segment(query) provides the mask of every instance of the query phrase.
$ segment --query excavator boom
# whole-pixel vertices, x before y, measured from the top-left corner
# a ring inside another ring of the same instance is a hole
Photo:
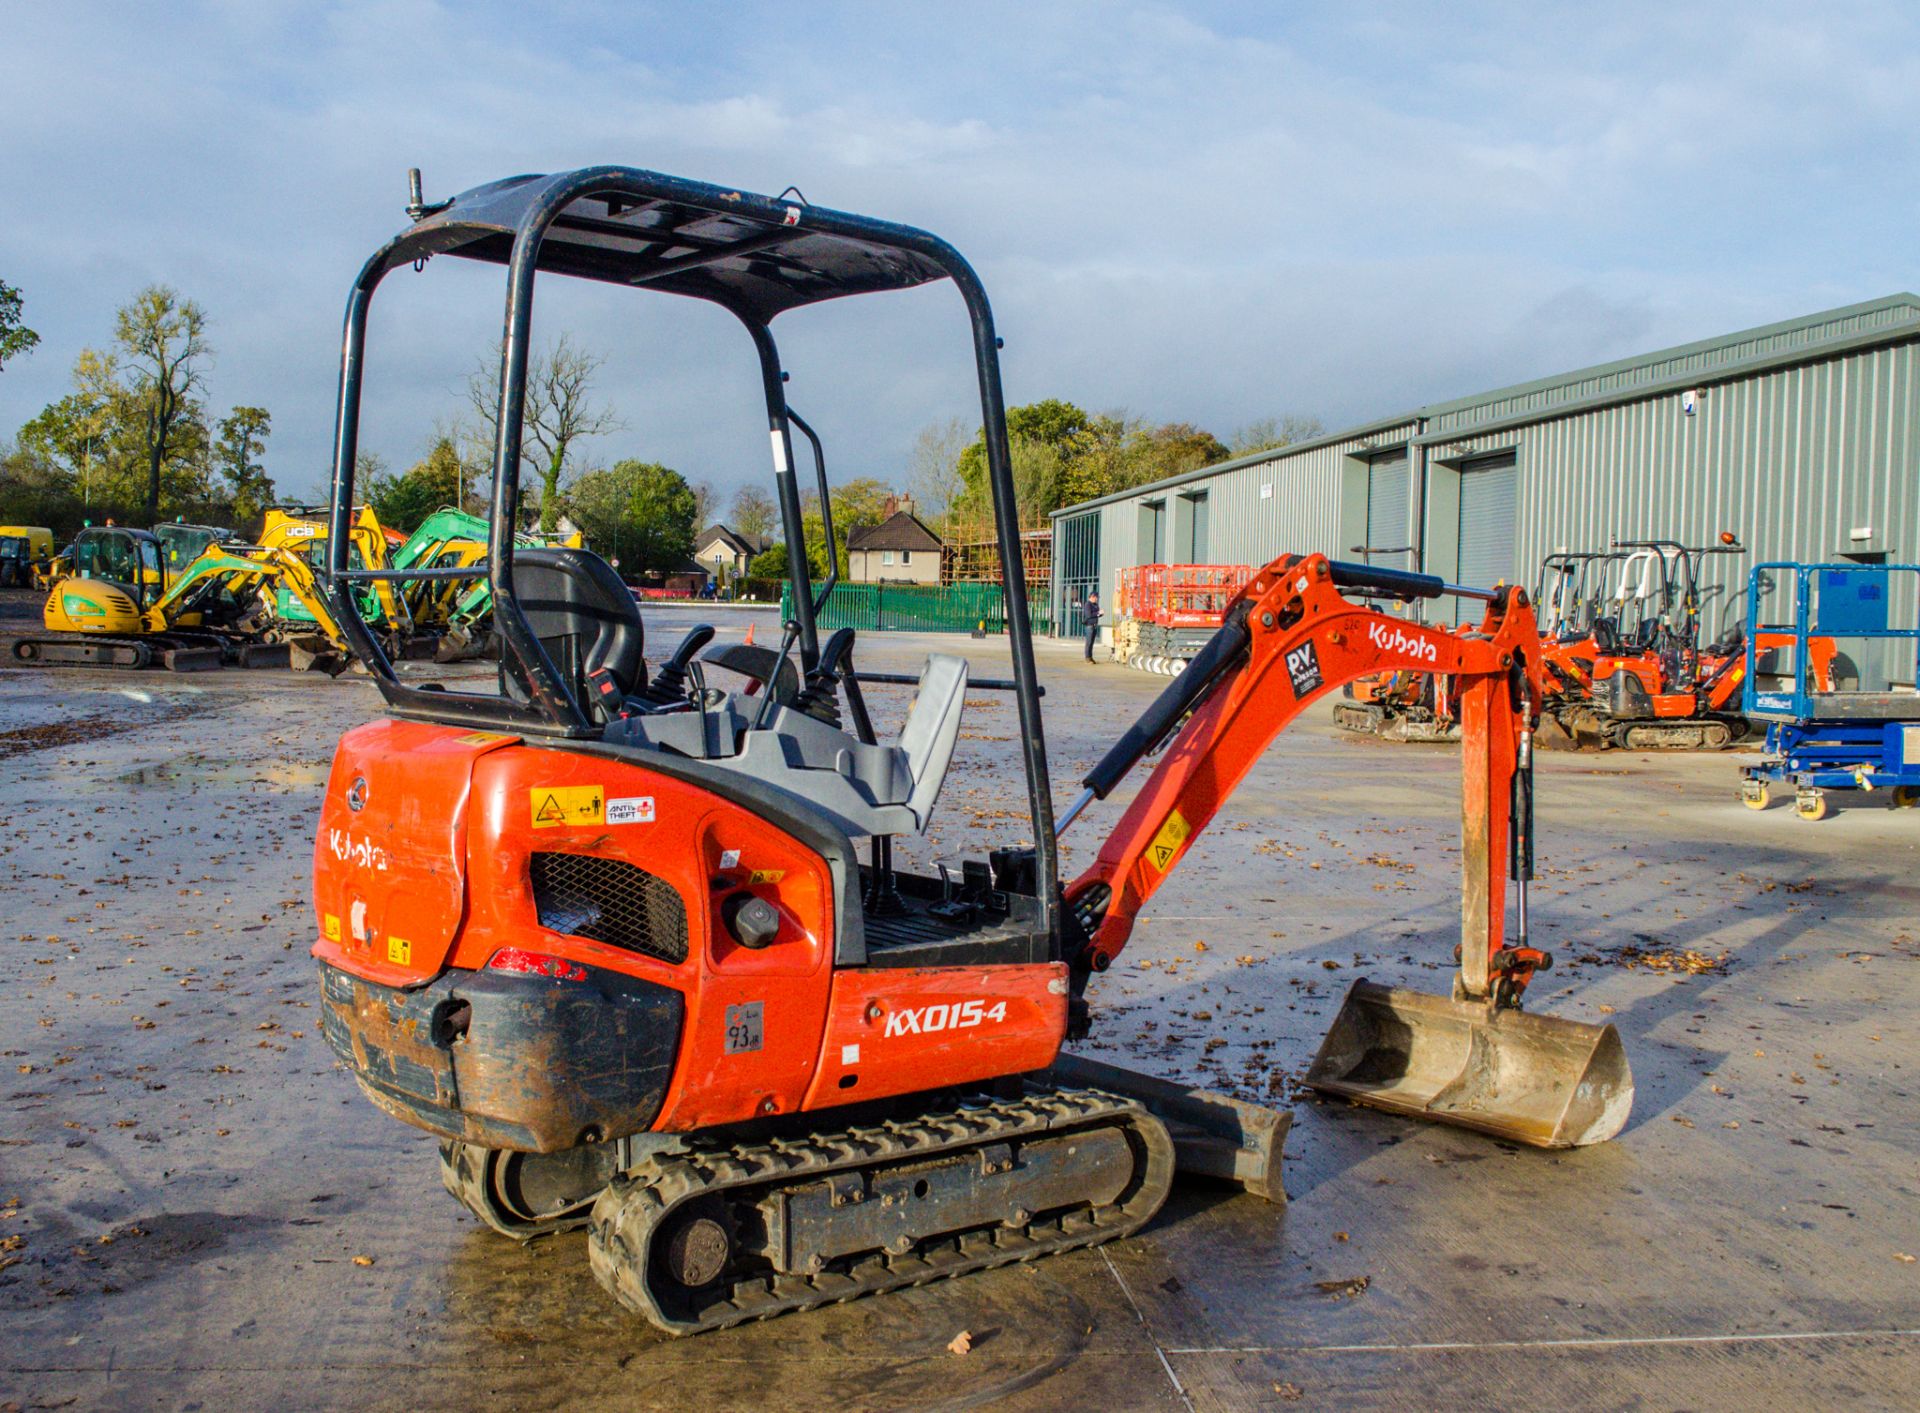
[[[1401,619],[1345,598],[1342,586],[1408,599],[1458,591],[1433,577],[1334,562],[1318,556],[1280,557],[1257,574],[1230,609],[1220,632],[1084,780],[1089,797],[1103,798],[1150,749],[1171,738],[1161,759],[1087,869],[1065,892],[1085,939],[1077,975],[1105,971],[1123,949],[1138,911],[1166,880],[1274,737],[1320,697],[1365,674],[1414,668],[1450,676],[1462,726],[1462,892],[1459,967],[1451,998],[1431,998],[1362,982],[1354,987],[1309,1075],[1309,1084],[1356,1100],[1493,1132],[1542,1147],[1598,1142],[1618,1131],[1631,1104],[1631,1077],[1614,1028],[1526,1016],[1518,1008],[1528,981],[1552,959],[1527,941],[1525,900],[1533,853],[1531,735],[1542,693],[1540,641],[1529,601],[1518,588],[1478,593],[1488,604],[1481,624],[1454,633]],[[1509,936],[1509,881],[1518,907]]]

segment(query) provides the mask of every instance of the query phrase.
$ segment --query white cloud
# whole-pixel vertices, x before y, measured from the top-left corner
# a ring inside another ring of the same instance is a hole
[[[289,488],[316,486],[328,450],[341,302],[359,261],[402,223],[403,169],[422,165],[433,196],[512,173],[616,160],[775,192],[792,181],[814,201],[912,222],[945,234],[982,270],[1008,340],[1011,399],[1057,394],[1227,430],[1265,414],[1301,409],[1336,422],[1910,286],[1920,20],[1899,4],[1811,10],[1782,5],[1259,8],[1075,5],[760,7],[587,6],[459,8],[427,3],[230,3],[156,11],[34,7],[11,15],[0,78],[11,98],[1,165],[0,275],[23,287],[43,348],[0,376],[0,431],[64,390],[69,362],[141,283],[164,279],[201,300],[214,317],[216,402],[260,402],[275,411],[274,467]],[[609,357],[607,384],[630,426],[603,454],[645,453],[729,485],[763,473],[764,445],[744,339],[713,311],[554,286],[541,297],[542,330],[568,325]],[[950,291],[925,291],[783,318],[796,404],[828,432],[837,474],[894,475],[919,424],[974,408],[963,324]],[[376,311],[366,439],[395,462],[411,459],[500,321],[498,272],[445,261],[387,282]]]

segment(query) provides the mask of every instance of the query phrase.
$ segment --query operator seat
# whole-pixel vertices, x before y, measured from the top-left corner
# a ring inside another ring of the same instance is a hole
[[[644,631],[639,610],[628,587],[602,557],[581,548],[544,547],[517,549],[513,555],[514,594],[533,631],[554,662],[573,697],[589,717],[604,723],[630,698],[645,688]],[[502,655],[503,669],[510,687],[526,692],[525,674],[510,650]],[[603,691],[595,682],[602,671],[610,691]]]

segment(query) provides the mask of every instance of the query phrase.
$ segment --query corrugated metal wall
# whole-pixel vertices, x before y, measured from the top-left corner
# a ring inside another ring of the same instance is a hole
[[[1103,594],[1114,591],[1120,568],[1143,562],[1139,551],[1144,502],[1173,499],[1185,491],[1206,490],[1208,497],[1208,558],[1211,563],[1261,565],[1282,552],[1331,551],[1341,539],[1340,512],[1343,474],[1365,474],[1353,456],[1398,443],[1404,445],[1416,428],[1410,423],[1294,452],[1278,451],[1271,459],[1227,470],[1192,482],[1129,495],[1100,505]],[[1346,528],[1351,540],[1365,533],[1364,521]],[[1056,549],[1060,549],[1063,519],[1055,521]]]
[[[1549,551],[1603,548],[1614,539],[1659,537],[1703,545],[1730,529],[1749,547],[1749,555],[1710,557],[1709,632],[1740,616],[1749,566],[1764,560],[1832,560],[1844,553],[1885,552],[1892,562],[1920,559],[1920,344],[1907,342],[1704,387],[1692,418],[1677,393],[1612,406],[1431,448],[1436,460],[1514,447],[1519,465],[1516,563],[1533,567]],[[1871,540],[1852,540],[1855,529],[1872,529]]]
[[[1753,359],[1785,354],[1831,340],[1851,338],[1913,324],[1915,312],[1910,304],[1887,300],[1831,311],[1828,316],[1763,327],[1742,335],[1687,345],[1656,356],[1624,360],[1589,370],[1581,376],[1546,380],[1429,408],[1431,431],[1444,432],[1527,413],[1540,412],[1609,393],[1623,393],[1678,378],[1697,377],[1704,381],[1734,365]]]
[[[1703,545],[1732,529],[1750,552],[1707,559],[1705,623],[1711,636],[1744,617],[1748,568],[1765,560],[1834,561],[1847,554],[1884,554],[1890,562],[1920,562],[1920,329],[1912,296],[1895,297],[1422,410],[1403,422],[1377,424],[1331,441],[1088,506],[1073,513],[1098,516],[1102,591],[1111,593],[1121,568],[1140,563],[1141,501],[1208,491],[1211,562],[1259,564],[1286,550],[1344,554],[1367,536],[1365,455],[1419,438],[1413,467],[1426,469],[1425,491],[1416,488],[1411,535],[1423,547],[1423,569],[1451,577],[1458,564],[1460,462],[1509,449],[1518,457],[1514,572],[1530,581],[1548,551],[1603,549],[1616,539],[1663,538]],[[1470,428],[1539,410],[1542,420],[1475,434]],[[1910,596],[1894,605],[1899,624],[1914,624],[1920,609]],[[1687,416],[1680,380],[1698,377],[1696,412]],[[1821,350],[1819,344],[1878,336],[1900,341]],[[1751,360],[1789,356],[1801,349],[1808,361],[1756,368]],[[1568,405],[1621,390],[1625,399],[1598,407]]]

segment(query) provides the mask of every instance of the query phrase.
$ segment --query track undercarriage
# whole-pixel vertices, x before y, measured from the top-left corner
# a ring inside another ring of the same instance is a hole
[[[447,1189],[492,1229],[521,1241],[586,1225],[590,1263],[597,1278],[622,1304],[673,1335],[693,1334],[1033,1258],[1126,1235],[1158,1211],[1175,1174],[1175,1147],[1166,1127],[1136,1101],[1090,1089],[1037,1087],[1014,1099],[984,1097],[943,1100],[907,1117],[719,1142],[713,1134],[647,1146],[638,1157],[618,1143],[532,1156],[449,1142],[441,1147]]]

